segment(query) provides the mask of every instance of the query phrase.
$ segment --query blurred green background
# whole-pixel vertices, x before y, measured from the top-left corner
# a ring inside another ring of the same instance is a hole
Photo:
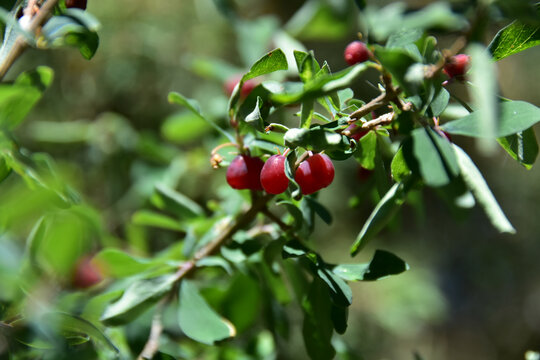
[[[109,230],[119,238],[133,237],[127,224],[135,210],[142,206],[155,181],[165,179],[178,184],[181,191],[202,204],[216,198],[226,187],[224,169],[211,170],[208,151],[221,140],[202,124],[194,124],[188,136],[174,126],[182,123],[183,113],[167,102],[168,91],[176,91],[200,101],[203,111],[219,121],[224,121],[227,98],[223,91],[224,75],[245,71],[248,63],[276,46],[275,28],[282,25],[321,60],[327,60],[333,71],[344,69],[343,50],[347,43],[355,39],[357,11],[351,0],[325,0],[340,23],[327,29],[325,16],[317,17],[318,25],[305,31],[301,16],[292,17],[305,2],[298,0],[240,0],[235,2],[240,20],[234,23],[215,7],[228,2],[207,0],[161,1],[148,0],[116,1],[89,0],[88,10],[102,22],[99,51],[91,61],[85,61],[75,50],[29,51],[8,74],[12,76],[43,63],[55,69],[55,82],[16,136],[27,149],[51,153],[65,174],[91,205],[101,212]],[[475,207],[465,218],[456,219],[432,190],[416,196],[417,206],[405,205],[395,223],[353,261],[368,261],[375,247],[391,251],[408,261],[411,271],[381,282],[352,284],[354,299],[345,341],[366,359],[408,359],[416,350],[427,360],[474,359],[522,359],[526,350],[540,350],[540,215],[540,171],[538,165],[528,172],[501,150],[489,157],[476,152],[474,145],[457,136],[453,140],[471,153],[518,234],[513,236],[500,236],[491,226],[481,210]],[[334,225],[319,224],[313,242],[329,262],[350,261],[348,254],[349,247],[374,205],[374,200],[357,177],[354,158],[336,164],[336,180],[319,198],[334,214]],[[497,62],[501,95],[540,104],[540,46]],[[299,320],[290,348],[284,356],[291,358],[305,358],[301,344]],[[367,82],[358,84],[355,95],[368,101],[376,92]],[[155,249],[176,240],[170,234],[154,232]],[[220,59],[219,74],[207,70],[196,59]],[[430,2],[410,0],[412,9]],[[492,35],[505,24],[501,23],[490,29]],[[455,91],[465,92],[459,85],[452,85]],[[441,45],[450,40],[441,38]]]

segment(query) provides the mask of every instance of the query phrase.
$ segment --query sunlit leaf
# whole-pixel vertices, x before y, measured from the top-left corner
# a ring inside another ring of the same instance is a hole
[[[140,279],[135,281],[127,288],[120,299],[113,303],[107,306],[101,318],[102,322],[109,326],[123,325],[132,321],[153,305],[166,294],[169,292],[177,278],[175,274],[170,274],[148,279]]]
[[[522,23],[518,21],[515,21],[510,24],[499,31],[495,36],[489,45],[488,48],[492,55],[494,60],[499,60],[540,44],[540,27],[534,25]]]

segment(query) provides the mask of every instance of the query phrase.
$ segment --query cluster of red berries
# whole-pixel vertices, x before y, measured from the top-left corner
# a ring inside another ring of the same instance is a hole
[[[66,9],[67,8],[78,8],[84,10],[86,9],[87,5],[87,0],[65,0]]]
[[[286,191],[289,185],[289,180],[285,172],[285,168],[286,156],[278,154],[272,156],[264,163],[260,158],[243,155],[237,156],[231,163],[227,171],[226,177],[228,183],[232,188],[237,189],[264,190],[268,193],[273,194],[280,194]],[[305,160],[300,163],[295,173],[295,180],[300,187],[302,194],[306,195],[311,194],[328,186],[332,183],[335,173],[333,163],[327,155],[318,153],[310,156]]]

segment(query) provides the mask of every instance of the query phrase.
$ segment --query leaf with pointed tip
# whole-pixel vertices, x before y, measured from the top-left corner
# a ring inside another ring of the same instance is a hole
[[[107,306],[100,320],[108,326],[114,326],[126,324],[132,321],[153,305],[166,294],[168,293],[177,279],[176,274],[169,274],[153,278],[136,280],[127,288],[120,299]]]
[[[202,207],[194,201],[182,194],[164,184],[157,184],[155,187],[155,192],[151,199],[152,204],[159,208],[161,210],[169,211],[180,218],[186,218],[188,219],[198,217],[204,215],[204,211]]]
[[[515,21],[510,24],[499,31],[495,36],[489,45],[488,49],[492,55],[494,60],[498,61],[504,58],[540,44],[540,27],[536,25],[522,23],[518,21]]]
[[[333,268],[333,272],[345,280],[350,281],[374,281],[409,270],[408,264],[392,253],[382,250],[377,250],[369,264],[340,264]]]
[[[499,104],[499,123],[493,135],[498,138],[508,136],[525,130],[540,121],[540,108],[530,103],[523,101],[511,101],[507,102],[503,102]],[[464,117],[444,124],[441,128],[451,134],[463,135],[475,137],[486,137],[489,135],[483,130],[481,118],[484,114],[479,111],[475,111]]]
[[[386,224],[390,221],[401,206],[405,200],[406,195],[409,190],[416,181],[413,176],[409,176],[402,181],[395,184],[392,187],[379,202],[365,223],[352,246],[350,251],[352,256],[356,255],[367,243],[371,238],[381,231]]]
[[[232,142],[236,142],[233,136],[224,130],[212,121],[211,121],[204,116],[203,115],[200,110],[200,107],[197,101],[192,99],[188,99],[179,93],[175,92],[169,92],[168,99],[169,103],[173,104],[177,104],[184,107],[200,118],[208,123],[221,134],[228,138]]]
[[[477,201],[483,208],[492,225],[499,231],[514,234],[516,231],[509,221],[500,207],[484,179],[481,173],[464,150],[454,144],[453,146],[456,154],[457,162],[461,170],[461,175],[465,183],[472,193]]]

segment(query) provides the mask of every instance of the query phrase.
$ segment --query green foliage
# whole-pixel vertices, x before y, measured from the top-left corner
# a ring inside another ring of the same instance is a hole
[[[518,21],[515,21],[510,24],[499,31],[488,46],[488,49],[492,55],[493,59],[497,61],[514,54],[535,46],[540,45],[540,37],[539,26],[522,23]]]
[[[11,358],[85,358],[114,359],[149,358],[267,359],[298,356],[292,346],[299,331],[310,359],[357,358],[340,335],[358,325],[358,320],[375,321],[381,328],[413,332],[410,319],[436,316],[444,306],[438,288],[422,282],[416,262],[440,262],[438,255],[408,250],[404,240],[400,246],[412,260],[411,284],[398,275],[409,270],[409,264],[389,251],[376,250],[368,263],[356,263],[328,249],[351,243],[350,255],[356,256],[378,237],[397,237],[412,226],[409,216],[400,210],[406,206],[415,210],[417,227],[435,221],[424,209],[423,195],[428,193],[428,209],[433,209],[431,194],[440,196],[452,215],[462,218],[478,203],[496,231],[512,234],[516,232],[469,153],[468,141],[478,141],[481,150],[492,150],[496,140],[513,159],[530,170],[539,152],[533,126],[540,120],[539,107],[524,101],[500,101],[496,61],[538,44],[538,24],[520,9],[487,48],[478,42],[493,14],[506,17],[510,10],[500,2],[451,5],[443,1],[414,10],[397,1],[380,8],[369,2],[309,0],[282,27],[272,15],[247,21],[232,1],[214,1],[218,9],[231,22],[227,28],[237,36],[237,51],[227,50],[240,59],[235,65],[208,55],[182,54],[182,64],[193,74],[221,84],[238,75],[238,82],[228,99],[206,82],[197,85],[188,97],[174,91],[168,94],[168,102],[183,108],[170,115],[157,111],[152,116],[163,121],[138,123],[112,112],[95,120],[52,121],[48,116],[31,112],[49,87],[54,87],[52,69],[42,65],[0,85],[0,344],[0,358],[6,350]],[[5,26],[0,61],[6,71],[25,48],[49,49],[75,46],[87,60],[93,58],[99,46],[99,22],[85,10],[67,9],[61,1],[36,33],[15,16],[27,3],[18,1],[11,12],[0,11]],[[239,191],[225,185],[225,169],[210,176],[210,168],[226,167],[238,154],[264,160],[277,153],[287,157],[283,169],[274,169],[290,181],[287,190],[273,196],[253,186]],[[371,54],[369,61],[345,67],[329,55],[360,28]],[[317,192],[306,191],[296,170],[316,153],[324,153],[333,161],[325,173],[310,167],[316,182],[330,178]],[[462,47],[471,57],[471,70],[449,80],[442,71]],[[298,40],[320,40],[336,42],[324,62]],[[379,284],[359,283],[387,279],[407,289],[371,298]],[[158,43],[162,37],[142,22],[128,31],[129,35],[145,34]],[[392,303],[411,302],[414,315],[392,312]],[[471,102],[462,100],[454,83],[466,80]],[[355,312],[364,307],[379,306],[379,313],[366,320]],[[347,161],[360,169],[360,181],[346,173]],[[112,66],[103,72],[117,76],[110,82],[122,81],[128,70],[116,74]],[[190,32],[166,40],[167,47],[190,36]],[[207,1],[196,9],[211,18]],[[434,35],[455,42],[445,49]],[[465,108],[467,115],[451,116],[454,107]],[[362,286],[363,301],[356,303],[356,286]],[[453,276],[461,270],[448,259]],[[172,73],[177,63],[160,64]],[[485,252],[462,261],[480,261]],[[118,52],[135,51],[132,42]],[[141,53],[143,58],[154,52],[141,47]],[[53,155],[33,152],[41,146]],[[96,81],[93,93],[101,91],[102,84]],[[355,208],[346,208],[347,195]],[[449,134],[471,138],[449,139]],[[440,248],[447,250],[441,235]]]

